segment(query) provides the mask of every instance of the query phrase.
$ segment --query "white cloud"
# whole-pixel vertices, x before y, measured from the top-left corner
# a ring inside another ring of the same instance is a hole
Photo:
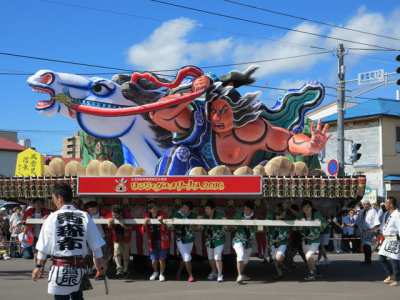
[[[187,18],[179,18],[165,22],[152,33],[147,39],[140,43],[134,45],[129,49],[128,56],[129,62],[141,68],[150,70],[163,69],[171,69],[178,68],[187,64],[197,64],[203,61],[209,60],[217,62],[228,56],[228,51],[232,46],[232,42],[231,38],[227,38],[209,41],[204,43],[198,42],[192,42],[188,41],[188,35],[199,25],[195,21]]]
[[[334,40],[305,34],[297,32],[288,32],[276,41],[243,39],[233,39],[229,37],[201,42],[193,42],[190,37],[199,25],[196,21],[188,18],[179,18],[165,22],[153,31],[150,36],[141,42],[132,46],[129,50],[128,55],[129,62],[141,69],[175,69],[187,64],[216,63],[242,62],[296,56],[321,51],[321,49],[313,49],[306,46],[318,46],[332,50],[336,49],[338,42]],[[369,11],[364,7],[360,7],[354,16],[342,25],[347,27],[390,36],[400,37],[400,9],[395,10],[389,15]],[[303,73],[313,68],[316,64],[326,62],[330,54],[324,54],[256,64],[260,67],[256,74],[259,79],[278,74],[286,74]],[[350,31],[304,22],[293,28],[302,31],[338,37],[349,40],[354,40],[369,44],[373,44],[396,48],[400,48],[400,42]],[[367,51],[352,52],[359,55],[350,55],[346,57],[346,64],[352,65],[357,63],[362,55],[372,53]],[[344,42],[345,47],[365,48],[366,46],[348,43]],[[237,68],[245,69],[245,66]]]
[[[355,16],[348,20],[343,26],[349,28],[355,29],[381,35],[400,37],[400,10],[398,9],[393,11],[390,15],[386,16],[380,13],[367,11],[366,7],[362,6],[358,10]],[[348,40],[360,42],[365,44],[376,45],[376,46],[372,46],[346,42],[342,42],[346,48],[377,48],[377,46],[383,46],[396,49],[400,48],[400,42],[393,40],[357,32],[335,28],[330,30],[327,34],[333,37],[337,37]],[[364,55],[371,55],[371,53],[377,54],[376,52],[366,51],[352,51],[349,53],[357,55],[350,55],[346,62],[354,65]],[[332,48],[337,46],[338,42],[334,40],[328,39],[325,42],[326,47]]]
[[[235,48],[234,53],[234,60],[238,62],[268,59],[295,56],[305,54],[312,52],[318,52],[322,50],[313,50],[309,48],[303,48],[295,45],[297,44],[306,45],[320,45],[322,39],[316,36],[308,35],[296,32],[289,32],[277,41],[257,41],[252,43],[244,42],[239,42]],[[262,63],[259,63],[260,68],[257,72],[257,76],[269,76],[273,74],[290,72],[303,71],[313,66],[321,57],[316,55],[314,56],[309,56],[293,59]],[[319,34],[323,31],[320,27],[305,22],[294,28],[295,29]]]

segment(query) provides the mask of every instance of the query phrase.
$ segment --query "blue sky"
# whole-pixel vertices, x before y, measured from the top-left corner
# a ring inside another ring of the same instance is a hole
[[[82,1],[74,0],[65,1],[16,0],[3,3],[0,12],[0,51],[83,62],[132,69],[176,67],[186,64],[195,64],[201,66],[283,57],[321,51],[309,48],[311,44],[334,50],[336,43],[325,39],[290,33],[262,26],[197,13],[177,8],[160,5],[147,0]],[[397,0],[341,1],[295,1],[285,0],[277,1],[243,0],[245,2],[309,18],[316,19],[400,38],[400,4]],[[49,118],[36,113],[34,106],[40,96],[34,94],[26,84],[26,76],[0,76],[0,97],[2,105],[0,123],[0,129],[47,130],[63,132],[43,133],[22,132],[19,136],[31,138],[34,146],[44,153],[60,153],[62,145],[62,138],[78,129],[74,122],[59,116]],[[334,53],[275,63],[265,63],[260,65],[257,84],[296,89],[303,81],[318,80],[329,86],[335,86],[337,65]],[[220,0],[186,1],[170,0],[173,2],[259,21],[390,47],[400,48],[400,42],[344,31],[237,6]],[[346,57],[348,79],[356,78],[358,72],[383,68],[388,72],[395,71],[398,64],[394,59],[396,52],[370,52],[350,51]],[[0,72],[34,72],[39,69],[51,69],[57,71],[76,73],[81,72],[108,72],[107,70],[0,56]],[[364,96],[394,98],[395,84],[367,94]],[[262,98],[269,106],[280,94],[270,90],[263,90]],[[219,68],[206,71],[221,74],[233,68]],[[361,45],[348,45],[352,47],[366,47]],[[92,7],[87,9],[73,5]],[[331,95],[335,90],[327,90]],[[332,96],[325,101],[333,101]]]

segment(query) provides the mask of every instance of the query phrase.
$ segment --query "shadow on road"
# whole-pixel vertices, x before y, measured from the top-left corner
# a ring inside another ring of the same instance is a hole
[[[379,262],[375,260],[371,265],[362,265],[359,256],[353,258],[348,256],[344,257],[331,255],[332,260],[329,265],[323,265],[318,267],[318,281],[333,282],[374,282],[383,280],[384,273]],[[256,259],[251,261],[246,270],[247,275],[253,279],[246,284],[259,284],[277,282],[274,280],[275,270],[273,264]],[[135,282],[147,280],[151,273],[151,268],[147,259],[135,259],[132,264],[131,273],[128,278],[122,279],[110,279],[113,280],[120,280],[126,282]],[[23,268],[16,269],[12,263],[1,267],[0,276],[0,280],[26,280],[31,278],[31,270],[27,264],[23,264]],[[301,262],[296,262],[293,268],[285,270],[284,277],[279,281],[290,282],[302,282],[307,270],[305,264]],[[207,281],[207,277],[210,271],[207,261],[203,260],[195,260],[193,263],[193,271],[197,281]],[[236,277],[235,261],[234,257],[226,257],[224,260],[224,277],[226,281],[234,281]],[[172,259],[168,261],[166,276],[168,281],[172,281],[176,280],[176,271],[178,270],[179,262]],[[181,280],[186,280],[187,276],[185,272],[182,272]]]

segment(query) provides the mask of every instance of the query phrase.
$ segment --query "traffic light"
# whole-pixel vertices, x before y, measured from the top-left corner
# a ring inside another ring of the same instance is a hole
[[[397,55],[396,57],[396,61],[400,62],[400,55]],[[400,74],[400,68],[399,66],[396,70],[396,73]],[[396,82],[397,85],[400,85],[400,80],[399,78]]]
[[[363,144],[357,143],[353,143],[352,146],[351,156],[350,159],[352,164],[359,160],[361,157],[361,153],[358,152],[360,149],[362,145]]]

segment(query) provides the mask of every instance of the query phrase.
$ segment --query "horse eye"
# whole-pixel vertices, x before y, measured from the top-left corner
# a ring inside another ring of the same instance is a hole
[[[93,86],[93,91],[96,92],[101,92],[102,88],[103,87],[99,84],[97,84]]]
[[[112,91],[109,87],[105,85],[100,83],[97,83],[93,85],[91,89],[92,89],[92,92],[100,96],[106,96]]]

